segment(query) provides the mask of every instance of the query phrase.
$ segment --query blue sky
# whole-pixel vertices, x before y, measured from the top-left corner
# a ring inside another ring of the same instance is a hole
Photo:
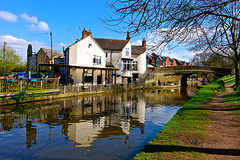
[[[50,36],[50,32],[53,31],[53,48],[57,50],[62,50],[63,46],[66,47],[72,44],[77,38],[80,39],[82,30],[85,28],[92,31],[92,36],[96,38],[123,39],[127,38],[125,33],[119,34],[107,29],[99,19],[106,17],[112,13],[106,6],[106,2],[110,2],[107,0],[94,0],[82,1],[70,0],[66,1],[56,0],[7,0],[1,2],[0,9],[0,46],[2,46],[4,41],[7,42],[7,45],[16,50],[17,54],[21,55],[23,60],[26,60],[26,50],[29,43],[33,44],[33,49],[36,53],[41,47],[46,48],[50,48],[51,41]],[[184,60],[188,60],[192,57],[192,53],[186,52],[183,47],[170,51],[166,51],[162,54],[172,57],[178,58]],[[147,33],[144,33],[131,39],[131,42],[136,43],[145,38]]]

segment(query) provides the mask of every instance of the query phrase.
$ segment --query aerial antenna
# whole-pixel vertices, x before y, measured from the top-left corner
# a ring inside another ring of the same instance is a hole
[[[73,43],[74,43],[73,37],[71,32],[69,28],[68,30],[71,36]]]

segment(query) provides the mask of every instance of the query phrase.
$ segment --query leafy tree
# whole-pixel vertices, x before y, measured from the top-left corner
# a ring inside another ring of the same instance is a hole
[[[195,55],[191,61],[192,64],[194,65],[198,65],[203,64],[205,66],[222,67],[225,67],[232,68],[234,65],[230,59],[224,58],[220,56],[213,53],[209,53],[205,52],[204,53],[200,53]]]
[[[13,49],[9,47],[6,47],[5,54],[5,73],[7,73],[19,71],[25,72],[26,71],[26,67],[22,61],[21,60],[21,56],[17,55]],[[0,74],[3,75],[4,69],[3,65],[3,61],[1,61],[0,64]],[[3,49],[1,46],[0,51],[0,58],[3,58]]]
[[[129,30],[132,35],[137,35],[147,31],[150,33],[152,39],[156,42],[154,46],[156,48],[162,47],[175,48],[179,43],[186,45],[190,51],[194,51],[212,53],[231,60],[234,64],[236,75],[236,83],[238,86],[239,80],[240,54],[240,1],[238,0],[156,0],[112,0],[107,6],[115,13],[114,16],[103,19],[102,21],[110,26],[114,27],[113,30],[121,32],[118,26],[122,26],[123,30]]]

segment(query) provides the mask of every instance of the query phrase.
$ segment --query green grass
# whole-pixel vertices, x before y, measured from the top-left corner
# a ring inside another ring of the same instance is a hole
[[[158,133],[156,137],[146,145],[142,151],[133,158],[134,160],[149,159],[206,159],[206,155],[207,151],[203,148],[191,147],[204,140],[207,135],[206,130],[209,123],[210,109],[209,111],[210,106],[209,104],[216,94],[226,90],[223,83],[221,79],[219,79],[209,84],[204,86],[194,97],[183,106],[163,128],[160,133]]]
[[[240,90],[238,90],[234,92],[226,95],[224,97],[224,102],[226,105],[226,106],[230,107],[234,112],[235,110],[235,112],[239,119],[240,119]]]

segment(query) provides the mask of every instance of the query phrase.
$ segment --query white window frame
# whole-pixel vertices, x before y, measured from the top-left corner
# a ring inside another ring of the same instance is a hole
[[[93,55],[93,64],[101,64],[101,56],[95,55]]]
[[[132,60],[122,60],[122,70],[125,71],[131,71],[132,69]]]
[[[132,69],[133,71],[137,71],[138,69],[138,61],[133,61],[132,64]]]

